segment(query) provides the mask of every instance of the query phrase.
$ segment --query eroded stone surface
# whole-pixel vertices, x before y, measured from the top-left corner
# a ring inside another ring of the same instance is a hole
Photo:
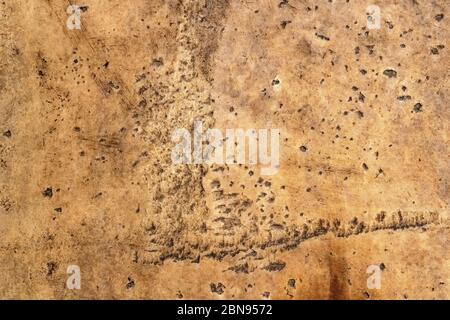
[[[448,250],[448,119],[448,4],[444,1],[377,1],[381,9],[381,30],[366,29],[366,2],[356,1],[143,1],[83,1],[82,30],[67,30],[67,1],[0,2],[0,92],[1,96],[0,149],[0,296],[4,298],[230,298],[287,299],[448,298],[449,261]],[[274,176],[261,176],[259,166],[177,165],[171,164],[172,132],[178,128],[192,129],[195,120],[202,120],[204,128],[280,128],[280,171]],[[82,273],[82,290],[66,290],[67,265],[79,265]],[[366,289],[368,265],[381,265],[382,289]]]

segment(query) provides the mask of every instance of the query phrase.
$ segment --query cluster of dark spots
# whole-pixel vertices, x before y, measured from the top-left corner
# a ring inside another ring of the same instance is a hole
[[[44,56],[43,58],[41,51],[40,53],[39,51],[38,55],[37,64],[38,64],[37,71],[38,74],[41,78],[45,76],[45,71],[43,71],[47,69],[47,65],[48,63]]]
[[[321,34],[315,33],[316,36],[322,40],[329,41],[330,41],[330,38],[328,36]]]
[[[224,289],[226,288],[222,283],[218,282],[217,284],[213,283],[210,283],[210,289],[212,293],[218,293],[216,294],[220,295],[224,293]]]
[[[289,279],[288,282],[288,286],[292,288],[295,288],[296,287],[296,283],[295,279]]]
[[[12,204],[10,200],[11,199],[5,198],[1,199],[0,200],[0,206],[7,212],[12,208]]]
[[[383,169],[379,168],[378,171],[378,172],[375,177],[378,178],[379,176],[384,174],[384,173]]]
[[[51,187],[49,187],[47,188],[42,191],[42,195],[45,197],[51,198],[53,195],[53,191]]]
[[[271,97],[271,96],[268,91],[267,88],[265,88],[261,91],[261,95],[263,98],[270,99]]]
[[[283,21],[281,22],[281,26],[284,30],[285,29],[287,25],[291,23],[291,21],[289,20],[285,20],[287,21]]]
[[[139,95],[143,95],[148,89],[148,88],[147,86],[143,86],[139,88],[138,93]]]
[[[276,79],[272,80],[272,84],[271,82],[272,86],[280,85],[278,84],[280,84],[280,80]]]
[[[411,96],[409,95],[403,95],[396,98],[400,101],[402,101],[411,100]]]
[[[375,45],[368,45],[364,46],[369,50],[369,55],[372,55],[374,52]]]
[[[161,58],[155,58],[153,59],[151,64],[152,66],[157,68],[163,66],[164,64],[163,58],[159,57]]]
[[[397,71],[392,69],[387,69],[383,71],[383,74],[388,77],[391,78],[396,78],[397,76]]]
[[[10,138],[12,135],[10,130],[6,130],[8,131],[3,132],[3,136],[8,137],[6,138]]]
[[[232,271],[236,273],[245,273],[245,274],[249,273],[249,266],[247,262],[245,263],[230,267],[228,270]]]
[[[381,212],[377,214],[376,219],[376,221],[380,223],[383,222],[386,216],[386,212],[385,211],[381,211]]]
[[[47,263],[47,276],[52,276],[57,269],[58,268],[58,264],[56,262],[52,262],[52,261]]]
[[[144,99],[140,101],[138,105],[140,108],[145,108],[147,106],[147,102],[146,99]]]
[[[211,185],[211,188],[216,189],[216,188],[220,188],[221,184],[219,180],[213,180],[210,185]]]
[[[102,91],[103,91],[108,94],[111,94],[113,92],[118,92],[120,90],[120,86],[119,85],[114,83],[113,81],[109,81],[102,87]]]
[[[261,294],[263,296],[261,297],[268,298],[270,297],[270,292],[266,292],[268,291],[264,292]]]
[[[135,281],[130,277],[128,277],[126,287],[126,289],[130,289],[134,287],[135,285]]]
[[[310,12],[311,10],[312,12],[312,8],[308,6],[306,9],[306,11]],[[319,8],[317,5],[315,5],[314,9],[316,12]]]
[[[413,112],[417,113],[422,112],[422,104],[420,103],[416,103],[413,108],[413,109],[412,113]]]
[[[441,50],[445,48],[445,46],[443,45],[439,45],[435,47],[432,47],[430,50],[431,54],[435,55],[439,55],[439,50]]]
[[[268,271],[271,272],[280,271],[284,269],[286,265],[286,263],[281,261],[275,261],[277,262],[272,262],[267,265],[268,266],[263,267],[263,269]]]
[[[393,29],[394,27],[393,23],[390,21],[386,21],[387,26],[388,24],[389,29]]]
[[[440,13],[442,14],[438,14],[435,16],[435,20],[439,22],[444,18],[444,14]]]
[[[361,92],[360,91],[358,98],[358,100],[363,103],[364,103],[365,99],[365,95]]]
[[[87,12],[89,8],[89,6],[88,6],[84,5],[86,6],[81,6],[79,7],[82,12]]]
[[[20,54],[21,52],[19,48],[18,48],[14,45],[12,49],[13,55],[17,55],[16,56]]]

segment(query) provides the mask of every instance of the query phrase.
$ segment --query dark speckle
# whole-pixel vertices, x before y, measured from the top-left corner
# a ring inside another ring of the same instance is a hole
[[[321,34],[316,33],[315,35],[319,38],[326,41],[329,41],[330,39],[329,37]]]
[[[397,97],[398,100],[402,101],[411,100],[411,96],[407,95],[405,95]]]
[[[210,283],[210,288],[212,293],[218,293],[216,294],[220,295],[224,293],[224,289],[226,288],[223,284],[219,282],[220,283],[214,284],[216,283]]]
[[[283,21],[281,22],[281,26],[284,30],[285,29],[287,25],[291,23],[291,21]]]
[[[126,285],[126,289],[130,289],[134,287],[135,286],[135,282],[132,278],[128,277],[128,281]]]
[[[300,148],[301,153],[302,152],[306,152],[308,150],[307,147],[302,145]]]
[[[4,132],[3,135],[4,136],[8,138],[12,137],[10,136],[12,135],[10,130],[8,130]]]
[[[360,92],[358,98],[358,99],[360,102],[364,102],[365,100],[365,95]]]
[[[397,72],[395,70],[391,69],[388,69],[384,70],[383,74],[388,77],[391,78],[396,78],[397,74]]]
[[[289,279],[288,282],[288,286],[292,288],[295,288],[296,283],[295,279]]]
[[[56,262],[48,262],[47,265],[47,276],[52,276],[56,270],[57,270],[58,266]]]
[[[418,113],[418,112],[422,112],[422,104],[420,103],[416,103],[413,108],[413,112]]]
[[[157,58],[159,59],[153,59],[151,65],[154,67],[160,67],[164,65],[164,62],[162,58]]]
[[[444,18],[444,14],[440,13],[442,14],[439,14],[435,16],[435,20],[439,22]]]
[[[42,193],[43,196],[46,197],[51,198],[53,195],[53,191],[51,187],[49,187],[45,189]]]
[[[364,117],[364,113],[362,111],[358,110],[357,109],[356,113],[358,117],[359,118],[363,118]]]
[[[271,272],[276,271],[280,271],[284,269],[286,265],[286,263],[281,261],[276,261],[278,262],[273,262],[268,264],[268,265],[263,268],[264,269]]]

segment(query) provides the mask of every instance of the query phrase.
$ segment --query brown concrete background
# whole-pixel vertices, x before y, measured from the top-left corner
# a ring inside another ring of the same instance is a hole
[[[67,30],[67,7],[72,1],[54,0],[0,1],[0,298],[101,299],[111,298],[216,299],[231,298],[254,299],[449,299],[448,144],[449,108],[448,1],[357,1],[353,0],[313,1],[143,1],[83,1],[82,30]],[[171,134],[175,128],[192,128],[194,119],[202,120],[206,128],[281,128],[281,166],[277,176],[259,176],[259,168],[230,166],[175,166],[170,162]],[[381,7],[381,30],[367,30],[365,9],[370,3]],[[383,265],[381,290],[366,289],[368,265]],[[67,266],[73,264],[81,266],[81,291],[65,288]]]

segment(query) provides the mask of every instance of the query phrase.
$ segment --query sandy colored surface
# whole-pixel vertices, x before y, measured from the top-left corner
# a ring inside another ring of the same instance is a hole
[[[380,0],[371,2],[351,0],[227,1],[85,0],[81,18],[82,30],[68,30],[66,7],[74,1],[52,0],[0,0],[0,298],[91,299],[448,299],[450,294],[449,151],[450,3],[446,0]],[[280,171],[274,176],[261,176],[259,166],[173,165],[170,156],[173,145],[170,134],[179,127],[191,130],[195,119],[208,128],[280,128]],[[381,7],[381,29],[366,29],[366,7],[373,3]],[[382,289],[367,289],[367,269],[371,265],[382,265]],[[66,289],[67,268],[70,264],[81,267],[81,290]]]

